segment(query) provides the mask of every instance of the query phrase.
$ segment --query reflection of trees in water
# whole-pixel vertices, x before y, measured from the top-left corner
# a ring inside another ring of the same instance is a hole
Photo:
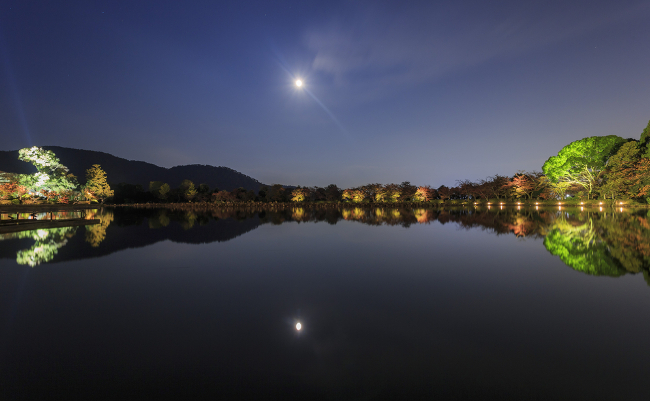
[[[100,219],[100,225],[86,226],[85,240],[93,247],[97,247],[106,239],[108,225],[114,224],[118,226],[145,225],[152,229],[164,229],[174,222],[189,231],[199,225],[205,225],[214,220],[228,219],[242,221],[252,218],[258,218],[260,224],[282,224],[288,222],[326,222],[333,225],[342,220],[372,225],[384,225],[408,227],[413,224],[428,224],[436,221],[443,224],[453,223],[464,229],[481,229],[497,235],[514,235],[521,238],[544,238],[545,248],[575,270],[594,275],[618,276],[628,273],[643,273],[650,285],[650,228],[649,217],[645,212],[625,213],[573,212],[554,210],[483,208],[436,209],[417,207],[410,208],[372,207],[291,207],[274,208],[225,208],[204,210],[189,210],[159,209],[133,210],[105,208],[88,212],[87,218]],[[19,252],[19,263],[33,265],[51,260],[77,228],[60,228],[8,234],[0,234],[0,239],[17,238],[31,238],[38,241],[33,247]]]
[[[197,219],[197,214],[191,211],[186,211],[183,217],[181,224],[183,228],[183,229],[188,230],[192,228],[195,224]]]
[[[112,210],[104,208],[99,210],[94,210],[88,214],[88,219],[99,219],[100,223],[98,224],[85,226],[85,240],[93,247],[98,247],[105,238],[106,236],[106,230],[114,219],[114,214]]]
[[[634,274],[642,272],[650,285],[650,280],[648,272],[650,268],[650,226],[648,216],[637,213],[609,213],[581,213],[573,215],[561,214],[549,224],[545,237],[544,244],[548,251],[558,256],[569,266],[584,273],[594,275],[603,275],[615,277],[628,273]]]
[[[185,227],[192,227],[195,220],[208,219],[226,219],[243,220],[257,216],[262,224],[282,224],[288,222],[323,221],[333,225],[342,220],[372,225],[397,225],[408,227],[413,224],[428,224],[435,221],[444,224],[453,223],[464,229],[481,229],[497,235],[514,235],[521,238],[543,238],[546,249],[574,269],[588,274],[614,276],[642,272],[647,276],[650,262],[650,225],[646,214],[630,213],[569,212],[565,210],[497,208],[450,208],[436,209],[417,207],[401,207],[397,208],[354,205],[350,207],[278,207],[274,209],[249,207],[244,209],[230,208],[213,209],[202,212],[171,211],[161,210],[157,213],[178,221]]]
[[[620,268],[610,252],[609,248],[598,232],[594,224],[594,218],[590,217],[584,220],[573,219],[569,220],[564,216],[560,216],[549,225],[543,244],[550,253],[559,257],[566,264],[576,270],[593,275],[603,275],[615,277],[625,274],[625,270]]]
[[[600,220],[600,231],[602,231],[602,239],[607,245],[610,253],[620,264],[626,271],[634,273],[643,271],[646,276],[650,266],[650,231],[649,216],[616,214],[607,219]]]
[[[34,239],[36,242],[31,248],[23,250],[17,251],[17,263],[23,265],[28,265],[32,267],[47,262],[51,261],[61,247],[65,246],[70,238],[76,233],[78,227],[62,227],[55,228],[32,230],[9,234],[5,234],[5,236],[11,235],[11,238],[18,238],[16,239],[29,238]],[[2,239],[9,239],[7,236]]]
[[[170,224],[170,219],[168,215],[167,216],[168,210],[166,209],[159,209],[157,216],[152,216],[148,218],[148,225],[150,229],[156,229],[166,227]]]

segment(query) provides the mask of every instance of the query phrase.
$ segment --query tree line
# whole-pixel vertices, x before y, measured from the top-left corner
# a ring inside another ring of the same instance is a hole
[[[20,150],[20,159],[31,162],[37,167],[38,173],[5,177],[6,182],[0,185],[0,199],[11,200],[45,199],[49,201],[66,202],[83,199],[102,202],[107,199],[115,203],[135,203],[158,202],[164,203],[201,202],[233,203],[240,202],[363,202],[384,203],[407,202],[428,202],[434,200],[486,200],[491,199],[516,200],[552,200],[570,197],[580,199],[631,199],[650,203],[650,121],[637,140],[613,135],[588,137],[570,143],[545,162],[541,171],[520,171],[512,176],[493,175],[477,181],[458,180],[453,187],[416,186],[407,181],[397,184],[371,184],[350,188],[340,188],[334,184],[323,187],[288,187],[278,184],[261,187],[257,192],[240,188],[229,191],[194,183],[186,178],[176,189],[161,181],[151,181],[148,188],[137,185],[122,183],[111,189],[100,166],[96,164],[87,171],[87,183],[82,186],[51,152],[36,147]]]

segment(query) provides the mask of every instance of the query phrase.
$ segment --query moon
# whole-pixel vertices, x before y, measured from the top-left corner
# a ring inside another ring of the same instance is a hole
[[[299,79],[295,81],[295,85],[298,87],[301,87],[303,84],[302,80]]]
[[[302,326],[300,322],[298,322],[295,327],[296,327],[296,330],[299,331],[301,330]]]

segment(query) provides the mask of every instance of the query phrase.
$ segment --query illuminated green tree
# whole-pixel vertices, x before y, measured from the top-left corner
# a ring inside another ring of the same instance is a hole
[[[195,187],[194,183],[190,180],[184,179],[186,180],[183,180],[180,187],[182,191],[183,196],[187,201],[191,202],[197,194],[198,192]]]
[[[159,187],[158,192],[158,197],[162,200],[166,200],[171,189],[169,185],[170,184],[164,183]]]
[[[29,175],[21,175],[19,179],[19,184],[35,192],[39,192],[43,190],[57,192],[75,191],[79,189],[79,185],[75,176],[69,172],[68,168],[62,165],[59,160],[52,151],[48,151],[38,147],[19,149],[19,160],[32,163],[37,168],[37,173]]]
[[[308,188],[303,188],[297,187],[299,188],[294,189],[291,194],[291,201],[296,202],[302,202],[309,199],[311,192]]]
[[[594,136],[575,141],[561,149],[557,156],[554,156],[548,159],[543,166],[544,173],[553,183],[562,182],[581,186],[586,190],[589,198],[594,190],[598,188],[601,180],[601,176],[607,165],[609,159],[625,141],[624,139],[614,135],[600,137]]]
[[[110,187],[107,181],[106,173],[101,169],[100,165],[96,164],[86,171],[86,177],[87,181],[85,187],[85,191],[98,199],[99,199],[102,204],[106,198],[113,196],[114,192]]]
[[[347,189],[343,191],[342,197],[344,200],[346,199],[350,200],[354,202],[361,202],[365,199],[366,195],[364,191],[359,188],[350,188],[352,189]]]

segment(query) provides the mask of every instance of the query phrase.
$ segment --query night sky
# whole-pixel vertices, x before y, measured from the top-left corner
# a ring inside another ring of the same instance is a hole
[[[269,184],[350,186],[408,181],[418,185],[453,185],[457,179],[479,179],[496,173],[510,176],[520,170],[541,170],[542,163],[569,142],[588,136],[613,134],[637,139],[650,118],[650,8],[649,0],[587,1],[257,1],[48,1],[0,0],[0,150],[15,150],[23,147],[55,145],[106,152],[167,167],[182,164],[205,164],[228,166]],[[292,83],[299,77],[306,83],[301,90]]]

